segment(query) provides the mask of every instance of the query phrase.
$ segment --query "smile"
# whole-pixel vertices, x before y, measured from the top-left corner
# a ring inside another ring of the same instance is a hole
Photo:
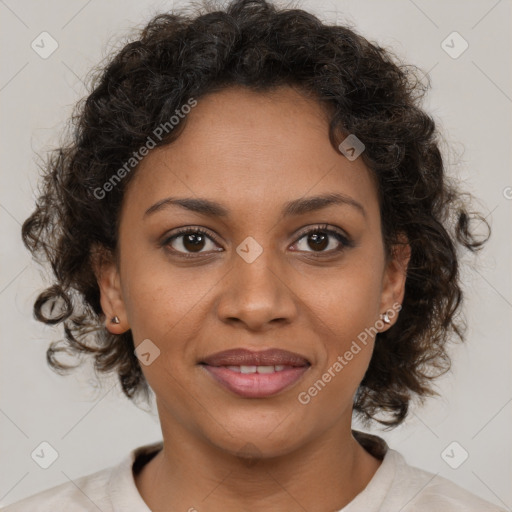
[[[269,366],[265,366],[227,366],[228,369],[238,373],[249,374],[257,373],[262,374],[267,374],[282,371],[291,368],[283,365]]]
[[[200,361],[200,365],[204,368],[214,381],[235,394],[247,398],[263,398],[272,396],[294,385],[304,374],[311,365],[305,357],[295,353],[279,349],[269,349],[255,352],[244,348],[237,348],[210,355]]]
[[[254,366],[228,367],[220,366],[216,367],[203,365],[206,371],[221,385],[237,395],[247,398],[263,398],[275,395],[296,383],[303,375],[310,366],[298,367],[277,367],[283,369],[277,369],[271,366],[262,366],[258,367]]]

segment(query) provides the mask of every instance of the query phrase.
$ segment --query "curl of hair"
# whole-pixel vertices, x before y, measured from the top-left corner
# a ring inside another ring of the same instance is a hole
[[[44,323],[64,325],[65,340],[48,348],[48,362],[56,371],[70,368],[58,360],[58,352],[93,355],[97,371],[117,371],[124,393],[130,398],[149,389],[135,355],[131,331],[113,336],[100,324],[103,315],[93,261],[98,252],[117,258],[117,238],[123,193],[137,171],[133,170],[100,200],[95,194],[146,141],[156,128],[166,122],[188,100],[235,85],[262,92],[289,85],[316,99],[330,115],[330,140],[335,149],[347,134],[354,134],[366,145],[362,158],[373,174],[379,195],[383,237],[389,256],[405,238],[411,249],[404,300],[397,324],[377,336],[373,356],[354,399],[354,411],[366,423],[375,420],[392,428],[406,418],[411,398],[437,395],[431,381],[451,368],[445,345],[452,335],[463,341],[463,323],[458,312],[462,300],[457,251],[459,246],[475,252],[485,241],[475,236],[470,222],[474,217],[490,227],[479,215],[468,211],[462,192],[446,177],[434,120],[419,105],[429,85],[425,77],[419,78],[415,67],[401,63],[390,51],[370,42],[348,27],[327,25],[311,14],[297,9],[281,9],[263,0],[236,0],[223,9],[208,8],[193,15],[163,13],[153,18],[130,43],[112,56],[93,76],[90,95],[78,104],[70,122],[73,129],[69,142],[50,154],[43,168],[42,187],[35,210],[22,226],[22,239],[35,258],[50,262],[56,283],[40,294],[34,305],[34,316]],[[187,119],[183,120],[156,145],[169,144],[178,137]],[[62,304],[58,315],[49,319],[42,311],[57,300]],[[379,411],[391,415],[388,419],[376,418]]]

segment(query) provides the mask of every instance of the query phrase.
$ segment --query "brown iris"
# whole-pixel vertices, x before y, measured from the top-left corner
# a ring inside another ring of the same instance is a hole
[[[314,232],[308,236],[308,245],[313,249],[321,251],[327,247],[329,242],[328,235],[322,232]],[[312,240],[313,244],[310,244]]]
[[[204,240],[205,236],[201,233],[191,233],[186,235],[182,235],[183,237],[183,245],[187,251],[195,252],[199,252],[204,247],[200,244],[204,244]]]

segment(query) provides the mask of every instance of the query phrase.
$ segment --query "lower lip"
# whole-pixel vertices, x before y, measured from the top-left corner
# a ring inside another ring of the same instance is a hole
[[[228,389],[238,395],[249,398],[262,398],[274,395],[294,384],[298,381],[310,366],[300,367],[295,367],[276,372],[265,374],[254,373],[250,374],[244,374],[233,371],[225,367],[215,367],[207,365],[202,365],[215,379]]]

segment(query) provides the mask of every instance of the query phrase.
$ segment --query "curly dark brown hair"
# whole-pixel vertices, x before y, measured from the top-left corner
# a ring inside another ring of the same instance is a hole
[[[330,143],[336,148],[348,134],[354,134],[366,145],[362,157],[376,182],[380,203],[383,239],[389,255],[406,237],[411,249],[403,306],[396,325],[376,337],[373,357],[354,399],[354,412],[368,425],[373,419],[392,429],[407,417],[410,399],[440,394],[433,389],[433,379],[449,371],[451,363],[445,347],[449,338],[464,340],[464,322],[459,311],[462,299],[457,249],[477,250],[489,236],[478,239],[471,222],[476,216],[489,229],[485,219],[469,210],[468,200],[446,173],[440,150],[440,135],[433,119],[419,105],[430,84],[415,66],[403,64],[392,52],[372,43],[347,26],[327,25],[311,14],[297,8],[279,8],[263,0],[237,0],[224,7],[204,6],[192,15],[183,13],[161,14],[153,18],[136,36],[92,75],[90,95],[76,105],[68,143],[48,154],[43,167],[42,185],[35,210],[22,226],[22,239],[37,261],[49,261],[55,277],[54,284],[39,295],[34,305],[35,318],[47,324],[63,324],[65,339],[51,343],[46,355],[49,365],[61,374],[77,366],[64,363],[57,357],[61,352],[74,356],[93,354],[96,372],[117,371],[124,392],[130,399],[150,391],[135,352],[131,331],[115,336],[104,327],[98,284],[93,269],[93,257],[98,247],[119,261],[117,245],[120,210],[124,191],[136,172],[136,168],[100,199],[98,191],[150,136],[190,99],[237,85],[261,92],[289,85],[316,99],[330,115]],[[185,119],[156,144],[162,146],[178,138],[185,123]],[[389,414],[388,419],[375,417],[380,411]]]

